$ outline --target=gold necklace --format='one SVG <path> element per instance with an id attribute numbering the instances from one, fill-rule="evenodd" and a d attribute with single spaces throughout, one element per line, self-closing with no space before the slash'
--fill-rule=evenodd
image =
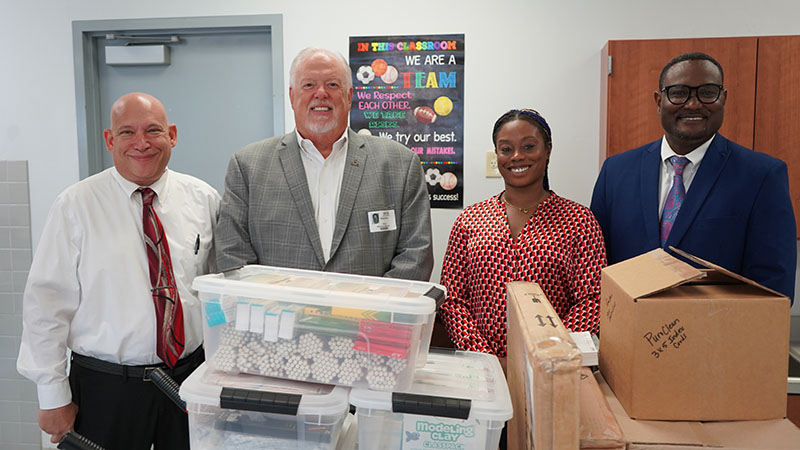
<path id="1" fill-rule="evenodd" d="M 501 200 L 507 205 L 513 208 L 517 209 L 521 212 L 526 215 L 530 214 L 531 209 L 534 209 L 538 204 L 542 202 L 541 201 L 537 203 L 537 205 L 532 207 L 527 208 L 519 207 L 508 202 L 505 196 L 504 192 L 502 196 L 501 195 Z"/>

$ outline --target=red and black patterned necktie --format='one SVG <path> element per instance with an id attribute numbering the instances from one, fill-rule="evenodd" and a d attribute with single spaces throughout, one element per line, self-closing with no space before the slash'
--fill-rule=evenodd
<path id="1" fill-rule="evenodd" d="M 140 188 L 143 204 L 143 224 L 152 295 L 155 308 L 157 324 L 157 355 L 170 367 L 174 367 L 183 352 L 185 344 L 182 307 L 173 272 L 168 243 L 161 223 L 152 204 L 156 194 L 151 188 Z"/>

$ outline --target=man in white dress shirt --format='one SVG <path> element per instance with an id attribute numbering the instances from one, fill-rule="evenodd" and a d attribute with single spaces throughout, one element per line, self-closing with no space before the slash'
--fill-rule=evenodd
<path id="1" fill-rule="evenodd" d="M 131 93 L 120 97 L 111 108 L 111 128 L 104 131 L 105 144 L 113 156 L 114 167 L 74 184 L 59 195 L 49 213 L 29 274 L 23 300 L 23 333 L 17 367 L 20 373 L 37 384 L 39 404 L 39 426 L 56 442 L 72 429 L 107 449 L 189 449 L 187 416 L 147 379 L 151 368 L 165 365 L 157 353 L 157 317 L 154 306 L 143 227 L 143 200 L 138 188 L 147 186 L 157 194 L 152 203 L 166 236 L 182 309 L 186 347 L 171 372 L 179 383 L 203 360 L 201 311 L 198 297 L 189 287 L 194 277 L 214 270 L 213 234 L 221 196 L 202 180 L 166 169 L 177 138 L 177 126 L 168 123 L 163 105 L 149 94 Z M 67 349 L 72 350 L 71 367 L 67 375 Z"/>

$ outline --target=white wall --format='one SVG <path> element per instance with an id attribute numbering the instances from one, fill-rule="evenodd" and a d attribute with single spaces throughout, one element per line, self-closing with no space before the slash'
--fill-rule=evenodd
<path id="1" fill-rule="evenodd" d="M 51 1 L 35 0 L 0 0 L 0 93 L 0 158 L 29 160 L 33 241 L 37 243 L 50 203 L 63 188 L 78 180 L 78 163 L 71 22 L 77 20 L 281 13 L 284 21 L 285 69 L 299 49 L 309 46 L 329 47 L 347 55 L 349 35 L 460 33 L 466 34 L 465 117 L 465 204 L 475 203 L 503 189 L 501 180 L 483 178 L 484 152 L 492 148 L 490 136 L 493 122 L 504 111 L 513 107 L 534 107 L 546 116 L 554 131 L 554 146 L 550 169 L 551 186 L 561 195 L 587 205 L 598 169 L 600 61 L 600 50 L 607 40 L 799 34 L 800 1 L 788 0 L 709 0 L 699 1 L 604 0 L 550 0 L 437 2 L 412 0 L 397 2 L 356 1 L 314 2 L 303 0 L 228 0 L 224 2 L 195 0 L 140 0 L 135 2 L 114 0 Z M 437 280 L 449 230 L 458 210 L 435 210 L 433 215 Z M 287 130 L 293 128 L 292 112 L 286 99 Z"/>

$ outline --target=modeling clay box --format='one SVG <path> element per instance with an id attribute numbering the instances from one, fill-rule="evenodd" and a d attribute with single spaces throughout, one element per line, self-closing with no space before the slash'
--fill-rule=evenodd
<path id="1" fill-rule="evenodd" d="M 398 392 L 379 392 L 355 388 L 351 390 L 350 403 L 355 406 L 358 419 L 358 445 L 360 449 L 380 450 L 474 449 L 497 450 L 503 425 L 513 414 L 510 396 L 503 372 L 498 360 L 494 355 L 472 352 L 432 350 L 424 367 L 416 371 L 411 388 Z"/>
<path id="2" fill-rule="evenodd" d="M 181 384 L 180 396 L 186 402 L 189 419 L 190 445 L 193 450 L 240 450 L 268 448 L 272 449 L 335 450 L 345 416 L 349 409 L 348 397 L 349 389 L 345 387 L 308 383 L 243 374 L 234 375 L 210 371 L 205 363 Z"/>
<path id="3" fill-rule="evenodd" d="M 197 277 L 193 284 L 203 304 L 203 323 L 206 358 L 211 369 L 232 373 L 246 373 L 297 380 L 384 390 L 404 389 L 410 385 L 415 367 L 424 365 L 431 336 L 436 305 L 444 299 L 444 289 L 432 283 L 252 265 L 230 272 Z"/>

